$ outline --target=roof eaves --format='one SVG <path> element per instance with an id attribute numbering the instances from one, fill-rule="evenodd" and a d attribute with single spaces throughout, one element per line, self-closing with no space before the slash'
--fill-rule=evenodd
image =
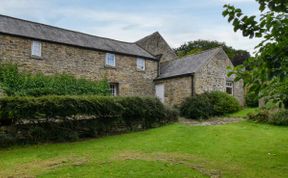
<path id="1" fill-rule="evenodd" d="M 154 81 L 165 80 L 175 78 L 181 77 L 185 77 L 194 75 L 194 72 L 190 73 L 187 73 L 183 74 L 175 75 L 164 77 L 159 77 L 155 79 L 154 80 Z"/>

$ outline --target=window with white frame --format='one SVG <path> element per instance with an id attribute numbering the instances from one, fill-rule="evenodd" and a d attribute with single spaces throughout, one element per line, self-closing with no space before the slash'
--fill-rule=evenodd
<path id="1" fill-rule="evenodd" d="M 105 64 L 106 65 L 115 67 L 116 65 L 116 61 L 115 54 L 110 53 L 106 53 Z"/>
<path id="2" fill-rule="evenodd" d="M 117 96 L 118 94 L 118 84 L 116 83 L 111 83 L 110 86 L 111 95 L 113 96 Z"/>
<path id="3" fill-rule="evenodd" d="M 231 81 L 227 81 L 226 84 L 226 93 L 231 94 L 229 95 L 233 95 L 233 82 Z"/>
<path id="4" fill-rule="evenodd" d="M 37 57 L 41 57 L 42 55 L 42 50 L 41 52 L 42 48 L 42 45 L 40 41 L 32 41 L 31 54 L 32 56 Z"/>
<path id="5" fill-rule="evenodd" d="M 140 70 L 144 71 L 145 69 L 145 59 L 139 58 L 137 58 L 137 69 Z"/>

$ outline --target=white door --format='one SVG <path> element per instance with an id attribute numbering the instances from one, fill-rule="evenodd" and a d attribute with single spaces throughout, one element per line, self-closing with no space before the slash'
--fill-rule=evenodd
<path id="1" fill-rule="evenodd" d="M 164 95 L 165 91 L 164 88 L 164 84 L 157 84 L 155 87 L 155 91 L 156 97 L 158 97 L 163 104 L 164 102 Z"/>

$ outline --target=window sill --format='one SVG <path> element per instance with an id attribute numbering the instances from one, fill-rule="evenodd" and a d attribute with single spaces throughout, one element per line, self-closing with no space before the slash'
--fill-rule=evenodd
<path id="1" fill-rule="evenodd" d="M 43 57 L 31 55 L 31 58 L 39 60 L 43 60 Z"/>
<path id="2" fill-rule="evenodd" d="M 136 68 L 137 72 L 140 72 L 145 73 L 145 70 L 137 69 Z"/>
<path id="3" fill-rule="evenodd" d="M 113 69 L 117 69 L 116 66 L 113 66 L 105 64 L 104 67 L 105 68 Z"/>

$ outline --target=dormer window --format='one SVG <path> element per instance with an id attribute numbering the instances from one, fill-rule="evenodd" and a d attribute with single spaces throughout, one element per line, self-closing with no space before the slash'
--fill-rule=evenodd
<path id="1" fill-rule="evenodd" d="M 145 59 L 139 58 L 137 58 L 137 69 L 143 71 L 145 70 Z"/>
<path id="2" fill-rule="evenodd" d="M 106 53 L 105 64 L 105 65 L 115 67 L 116 65 L 116 61 L 115 54 L 110 53 Z"/>
<path id="3" fill-rule="evenodd" d="M 31 54 L 34 58 L 35 57 L 41 58 L 42 54 L 42 45 L 40 41 L 32 41 Z"/>

